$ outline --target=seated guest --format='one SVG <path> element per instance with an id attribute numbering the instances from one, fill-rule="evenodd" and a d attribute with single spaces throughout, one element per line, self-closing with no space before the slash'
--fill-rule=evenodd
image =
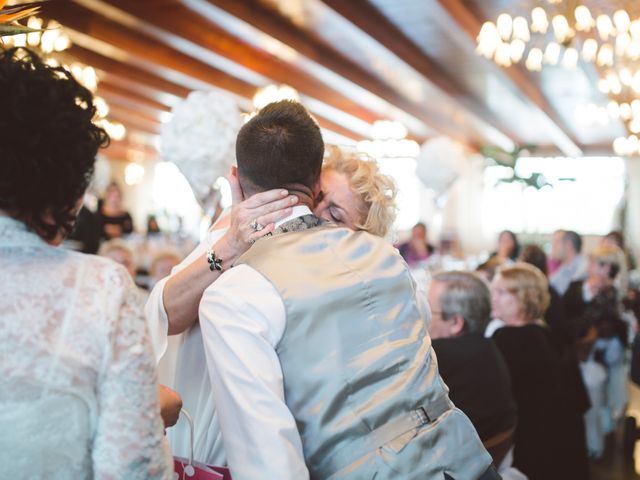
<path id="1" fill-rule="evenodd" d="M 105 242 L 101 245 L 98 251 L 98 255 L 108 258 L 123 266 L 127 271 L 132 279 L 135 280 L 136 274 L 136 264 L 133 251 L 120 239 L 114 239 Z"/>
<path id="2" fill-rule="evenodd" d="M 556 340 L 559 349 L 563 351 L 572 346 L 574 338 L 573 331 L 565 310 L 565 306 L 563 300 L 552 285 L 549 284 L 548 289 L 550 299 L 550 303 L 544 315 L 544 319 L 551 330 Z M 535 245 L 528 245 L 522 249 L 519 257 L 519 261 L 531 264 L 536 267 L 547 277 L 548 260 L 545 252 L 539 247 Z"/>
<path id="3" fill-rule="evenodd" d="M 506 326 L 496 331 L 492 337 L 503 354 L 510 372 L 512 387 L 518 410 L 518 423 L 515 434 L 514 465 L 532 480 L 547 480 L 575 478 L 588 478 L 588 470 L 583 415 L 588 407 L 576 394 L 575 375 L 571 377 L 572 383 L 568 385 L 568 371 L 556 348 L 549 330 L 542 319 L 549 302 L 548 284 L 543 272 L 528 264 L 517 263 L 500 269 L 492 283 L 492 300 L 493 316 L 504 321 Z"/>
<path id="4" fill-rule="evenodd" d="M 181 262 L 182 258 L 178 252 L 172 249 L 167 248 L 154 252 L 149 269 L 149 273 L 151 282 L 151 286 L 155 285 L 157 282 L 170 275 L 173 268 L 174 267 Z"/>
<path id="5" fill-rule="evenodd" d="M 552 236 L 551 258 L 560 262 L 559 266 L 550 277 L 549 281 L 559 295 L 563 296 L 566 292 L 572 282 L 585 279 L 587 271 L 587 259 L 581 254 L 582 246 L 582 239 L 580 235 L 573 231 L 558 231 Z"/>
<path id="6" fill-rule="evenodd" d="M 96 213 L 91 210 L 87 206 L 83 204 L 79 212 L 73 230 L 66 239 L 73 241 L 72 248 L 85 253 L 96 254 L 99 248 L 101 239 L 101 226 L 100 221 Z"/>
<path id="7" fill-rule="evenodd" d="M 614 281 L 620 269 L 619 265 L 620 251 L 617 247 L 613 246 L 602 245 L 592 252 L 588 260 L 586 278 L 571 282 L 563 297 L 567 316 L 572 319 L 582 315 L 588 305 L 594 302 L 599 304 L 606 303 L 610 304 L 611 308 L 617 309 L 617 292 L 614 285 Z"/>
<path id="8" fill-rule="evenodd" d="M 503 262 L 511 263 L 516 260 L 520 252 L 520 247 L 516 234 L 509 230 L 505 230 L 499 233 L 497 250 L 491 254 L 491 257 L 497 257 Z"/>
<path id="9" fill-rule="evenodd" d="M 429 331 L 437 357 L 440 374 L 450 390 L 450 398 L 472 421 L 481 439 L 485 443 L 497 435 L 516 428 L 516 404 L 511 392 L 509 373 L 502 356 L 492 340 L 483 337 L 483 333 L 489 321 L 491 310 L 491 301 L 489 289 L 483 281 L 470 272 L 453 272 L 437 273 L 433 278 L 428 295 L 432 315 Z M 494 463 L 499 466 L 503 458 L 494 457 Z M 502 456 L 509 450 L 509 446 L 501 452 Z"/>
<path id="10" fill-rule="evenodd" d="M 428 234 L 426 225 L 423 223 L 417 223 L 412 229 L 410 239 L 406 242 L 399 245 L 398 249 L 400 253 L 410 267 L 419 266 L 420 263 L 425 261 L 434 253 L 435 249 L 428 241 Z"/>
<path id="11" fill-rule="evenodd" d="M 110 183 L 105 192 L 104 198 L 100 201 L 98 211 L 98 216 L 100 220 L 102 232 L 102 237 L 105 239 L 119 238 L 125 235 L 133 232 L 133 221 L 130 214 L 122 207 L 122 193 L 120 187 L 115 183 Z"/>
<path id="12" fill-rule="evenodd" d="M 218 465 L 225 461 L 205 360 L 199 322 L 194 322 L 198 317 L 198 306 L 204 289 L 217 279 L 217 272 L 212 272 L 204 259 L 208 248 L 218 252 L 229 252 L 229 264 L 247 249 L 255 238 L 269 233 L 274 228 L 274 223 L 291 214 L 291 205 L 298 200 L 293 196 L 282 198 L 278 190 L 259 194 L 244 200 L 236 175 L 229 177 L 235 206 L 221 217 L 198 247 L 181 263 L 175 267 L 170 277 L 159 281 L 152 292 L 146 308 L 147 317 L 152 325 L 152 336 L 157 339 L 160 377 L 168 385 L 180 391 L 185 403 L 185 407 L 193 416 L 201 419 L 195 426 L 195 459 Z M 380 173 L 376 163 L 363 158 L 347 154 L 335 147 L 327 150 L 320 178 L 321 191 L 316 200 L 315 214 L 327 221 L 383 236 L 391 229 L 395 216 L 395 185 L 389 177 Z M 167 433 L 174 451 L 178 455 L 188 455 L 190 444 L 190 432 L 187 424 L 181 422 Z M 256 220 L 265 228 L 257 233 L 247 226 Z M 167 336 L 167 332 L 189 327 L 184 334 Z"/>
<path id="13" fill-rule="evenodd" d="M 91 92 L 79 84 L 63 67 L 52 68 L 27 49 L 0 49 L 0 170 L 0 404 L 0 463 L 4 478 L 73 479 L 167 479 L 172 478 L 172 459 L 164 440 L 155 369 L 150 340 L 141 306 L 135 302 L 134 285 L 124 268 L 107 259 L 58 248 L 65 235 L 70 232 L 92 173 L 98 149 L 108 143 L 107 133 L 92 122 L 96 110 Z"/>

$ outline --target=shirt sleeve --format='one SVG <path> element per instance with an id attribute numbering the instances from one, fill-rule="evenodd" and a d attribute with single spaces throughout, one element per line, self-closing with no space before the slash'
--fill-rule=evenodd
<path id="1" fill-rule="evenodd" d="M 145 306 L 145 315 L 149 327 L 153 349 L 158 364 L 167 350 L 168 341 L 167 337 L 168 333 L 169 322 L 163 300 L 164 288 L 167 282 L 171 277 L 185 268 L 199 257 L 204 257 L 206 250 L 218 241 L 226 231 L 226 229 L 211 230 L 195 249 L 181 262 L 173 268 L 170 275 L 162 279 L 155 285 L 150 294 Z"/>
<path id="2" fill-rule="evenodd" d="M 280 297 L 272 285 L 254 270 L 244 264 L 225 273 L 205 291 L 200 306 L 199 315 L 214 400 L 218 410 L 220 426 L 229 466 L 234 480 L 249 480 L 260 478 L 303 480 L 309 478 L 303 454 L 301 441 L 294 418 L 284 401 L 283 376 L 275 347 L 282 337 L 286 321 L 285 309 Z"/>
<path id="3" fill-rule="evenodd" d="M 133 283 L 123 271 L 112 274 L 106 286 L 111 292 L 121 290 L 120 304 L 115 304 L 113 318 L 108 331 L 109 341 L 105 350 L 98 380 L 97 394 L 99 414 L 92 451 L 93 471 L 95 479 L 122 478 L 170 479 L 172 475 L 172 457 L 165 439 L 160 414 L 155 365 L 149 336 L 140 303 L 136 299 Z"/>

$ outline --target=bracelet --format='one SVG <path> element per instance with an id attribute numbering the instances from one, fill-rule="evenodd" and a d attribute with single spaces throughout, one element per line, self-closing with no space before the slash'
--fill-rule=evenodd
<path id="1" fill-rule="evenodd" d="M 209 265 L 211 271 L 222 271 L 223 267 L 222 266 L 223 262 L 221 258 L 217 257 L 214 251 L 209 248 L 206 252 L 206 258 Z"/>

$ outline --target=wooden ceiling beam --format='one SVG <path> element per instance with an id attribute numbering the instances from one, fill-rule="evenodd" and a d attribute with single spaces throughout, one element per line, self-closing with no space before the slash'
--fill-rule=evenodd
<path id="1" fill-rule="evenodd" d="M 147 120 L 131 115 L 129 111 L 116 106 L 111 106 L 109 114 L 107 118 L 110 120 L 117 121 L 123 124 L 127 129 L 127 135 L 130 131 L 134 131 L 136 130 L 148 135 L 154 135 L 156 136 L 160 134 L 160 122 L 155 122 Z"/>
<path id="2" fill-rule="evenodd" d="M 153 71 L 158 76 L 167 78 L 171 72 L 177 72 L 191 78 L 249 98 L 254 94 L 255 87 L 192 57 L 182 53 L 139 32 L 100 16 L 93 12 L 79 5 L 69 2 L 49 2 L 43 5 L 43 14 L 56 19 L 63 25 L 100 41 L 116 47 L 131 57 L 131 63 L 136 64 L 148 71 Z"/>
<path id="3" fill-rule="evenodd" d="M 430 57 L 381 12 L 367 0 L 321 0 L 328 6 L 388 49 L 404 62 L 410 66 L 447 95 L 456 103 L 465 110 L 472 113 L 481 120 L 507 137 L 514 142 L 520 141 L 517 135 L 506 125 L 499 121 L 493 113 L 458 81 L 449 75 Z"/>
<path id="4" fill-rule="evenodd" d="M 216 67 L 195 58 L 204 58 L 201 49 L 205 49 L 259 74 L 268 81 L 287 83 L 303 94 L 314 98 L 370 123 L 381 117 L 364 106 L 359 105 L 340 93 L 331 89 L 311 75 L 294 67 L 265 51 L 254 48 L 238 39 L 176 0 L 166 0 L 162 2 L 155 0 L 111 0 L 107 2 L 96 0 L 76 2 L 100 15 L 105 15 L 95 20 L 95 31 L 90 32 L 94 36 L 103 26 L 122 34 L 121 28 L 129 32 L 136 31 L 134 35 L 153 41 L 160 46 L 160 50 L 169 49 L 179 56 L 181 63 L 198 64 L 201 71 L 215 70 L 219 75 L 239 79 L 233 70 L 225 71 L 223 67 Z M 251 98 L 259 84 L 248 84 L 252 92 L 238 91 L 233 92 Z M 225 89 L 233 91 L 230 85 L 224 86 L 220 84 L 227 79 L 221 78 L 213 83 Z M 172 41 L 172 36 L 178 36 L 188 41 L 177 42 Z M 187 74 L 194 76 L 194 70 L 188 70 Z"/>
<path id="5" fill-rule="evenodd" d="M 172 108 L 148 96 L 143 95 L 137 91 L 133 91 L 111 82 L 107 80 L 101 79 L 98 88 L 99 94 L 106 96 L 126 98 L 131 102 L 139 107 L 160 112 L 170 112 Z"/>
<path id="6" fill-rule="evenodd" d="M 537 108 L 548 120 L 550 126 L 553 130 L 553 136 L 550 140 L 567 156 L 582 156 L 582 150 L 568 128 L 556 112 L 552 109 L 539 88 L 518 64 L 505 69 L 495 65 L 496 69 L 506 76 L 516 88 L 518 94 L 522 95 Z M 474 45 L 483 22 L 475 16 L 461 0 L 438 0 L 438 2 L 465 34 L 469 37 Z"/>
<path id="7" fill-rule="evenodd" d="M 347 58 L 335 49 L 309 34 L 263 3 L 255 0 L 238 1 L 234 0 L 204 0 L 221 9 L 281 42 L 312 61 L 324 67 L 420 120 L 433 129 L 439 131 L 446 130 L 447 119 L 430 117 L 422 106 L 400 94 L 394 87 L 387 84 L 372 75 L 361 66 Z M 452 134 L 450 130 L 442 133 Z"/>
<path id="8" fill-rule="evenodd" d="M 125 97 L 112 96 L 108 94 L 104 96 L 109 106 L 110 111 L 115 110 L 124 115 L 128 115 L 133 118 L 145 122 L 161 124 L 161 112 L 156 110 L 146 108 L 142 108 L 138 105 Z"/>
<path id="9" fill-rule="evenodd" d="M 136 83 L 148 85 L 159 91 L 164 91 L 179 97 L 185 97 L 192 90 L 183 85 L 162 77 L 155 71 L 147 71 L 148 63 L 155 63 L 167 68 L 176 70 L 247 98 L 251 98 L 255 92 L 255 88 L 251 85 L 227 74 L 221 74 L 216 70 L 189 57 L 160 44 L 156 44 L 152 39 L 142 37 L 138 40 L 135 34 L 124 27 L 99 17 L 90 11 L 73 4 L 58 3 L 55 9 L 50 8 L 44 13 L 56 19 L 66 27 L 94 37 L 101 41 L 130 53 L 124 61 L 108 57 L 106 52 L 91 51 L 92 45 L 74 45 L 68 52 L 84 62 L 106 72 L 109 79 L 113 75 Z M 364 139 L 361 135 L 345 127 L 320 116 L 315 115 L 321 126 L 347 137 L 357 140 Z M 218 78 L 222 78 L 221 83 L 216 83 Z M 140 62 L 140 57 L 146 61 Z"/>
<path id="10" fill-rule="evenodd" d="M 142 69 L 135 66 L 135 61 L 124 63 L 104 55 L 78 45 L 74 44 L 68 51 L 71 55 L 87 65 L 90 65 L 105 72 L 108 78 L 114 76 L 127 79 L 138 84 L 144 85 L 161 92 L 165 92 L 178 97 L 185 97 L 190 93 L 190 89 Z"/>
<path id="11" fill-rule="evenodd" d="M 147 145 L 134 144 L 126 140 L 124 141 L 112 141 L 106 149 L 102 149 L 99 153 L 104 155 L 113 160 L 126 161 L 130 161 L 130 151 L 133 150 L 144 152 L 146 158 L 153 159 L 159 159 L 159 154 L 155 148 Z"/>

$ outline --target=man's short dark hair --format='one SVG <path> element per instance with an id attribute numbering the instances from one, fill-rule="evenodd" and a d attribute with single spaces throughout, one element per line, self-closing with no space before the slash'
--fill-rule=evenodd
<path id="1" fill-rule="evenodd" d="M 236 150 L 239 177 L 243 190 L 248 193 L 299 184 L 312 188 L 319 178 L 324 154 L 324 145 L 319 126 L 300 103 L 289 101 L 280 101 L 268 105 L 262 109 L 248 122 L 243 126 L 237 137 Z"/>
<path id="2" fill-rule="evenodd" d="M 574 231 L 568 230 L 564 232 L 563 240 L 571 243 L 576 253 L 580 253 L 582 248 L 582 239 L 580 235 Z"/>

